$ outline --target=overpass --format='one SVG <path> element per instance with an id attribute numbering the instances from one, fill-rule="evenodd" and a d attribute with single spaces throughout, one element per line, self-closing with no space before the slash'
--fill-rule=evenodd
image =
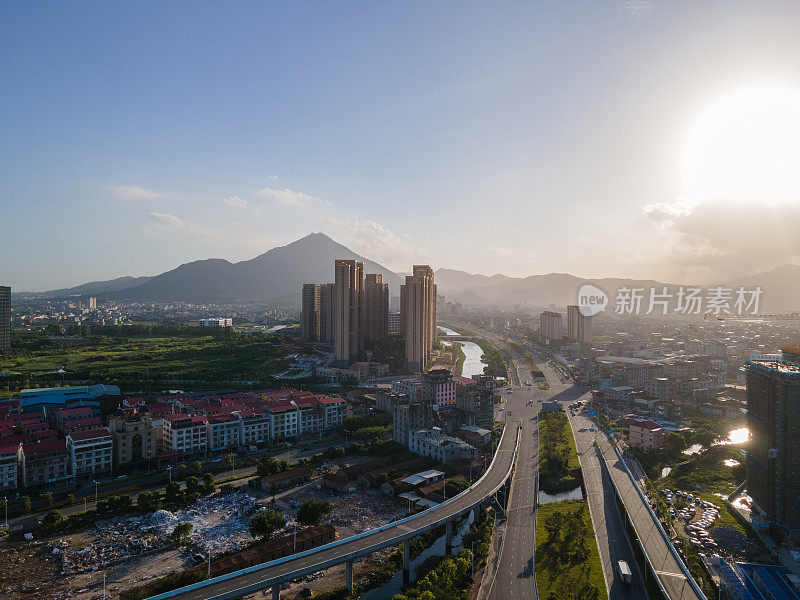
<path id="1" fill-rule="evenodd" d="M 595 437 L 597 452 L 610 477 L 615 494 L 623 509 L 627 523 L 632 528 L 646 564 L 646 573 L 653 576 L 664 600 L 706 600 L 705 596 L 681 559 L 618 450 L 614 448 L 604 434 Z"/>
<path id="2" fill-rule="evenodd" d="M 511 479 L 520 436 L 520 425 L 515 423 L 506 427 L 490 466 L 480 479 L 455 497 L 427 510 L 381 527 L 316 548 L 226 574 L 154 596 L 147 600 L 230 600 L 271 588 L 273 599 L 278 600 L 281 583 L 344 563 L 346 564 L 346 582 L 348 589 L 352 589 L 352 567 L 355 560 L 387 547 L 403 543 L 404 579 L 408 579 L 410 556 L 410 540 L 444 524 L 446 528 L 446 545 L 448 554 L 451 548 L 454 521 L 483 506 Z"/>

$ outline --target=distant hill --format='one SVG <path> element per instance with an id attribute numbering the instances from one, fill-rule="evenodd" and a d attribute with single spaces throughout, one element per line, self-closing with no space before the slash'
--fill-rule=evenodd
<path id="1" fill-rule="evenodd" d="M 299 303 L 302 284 L 311 282 L 322 283 L 334 281 L 334 259 L 354 259 L 364 262 L 365 273 L 380 273 L 389 285 L 393 295 L 399 295 L 400 277 L 386 268 L 355 253 L 322 233 L 313 233 L 285 246 L 274 248 L 250 260 L 234 263 L 221 259 L 207 259 L 184 264 L 138 285 L 117 291 L 109 297 L 119 300 L 148 301 L 183 301 L 195 303 L 230 302 Z"/>
<path id="2" fill-rule="evenodd" d="M 94 295 L 118 300 L 141 301 L 183 301 L 195 303 L 240 302 L 274 303 L 299 305 L 302 284 L 309 282 L 323 283 L 332 281 L 334 276 L 333 264 L 335 259 L 355 259 L 365 263 L 365 273 L 381 273 L 393 296 L 398 296 L 402 277 L 379 264 L 361 256 L 322 233 L 313 233 L 287 245 L 274 248 L 252 259 L 235 263 L 220 259 L 206 259 L 187 263 L 154 277 L 122 277 L 107 281 L 98 281 L 38 294 L 59 297 L 74 295 Z M 525 303 L 543 306 L 550 304 L 560 307 L 575 303 L 578 290 L 582 284 L 591 283 L 609 294 L 612 310 L 618 288 L 664 288 L 674 294 L 679 286 L 657 281 L 613 278 L 587 279 L 564 273 L 553 273 L 520 278 L 497 274 L 489 276 L 442 268 L 434 272 L 439 294 L 468 304 L 508 306 Z M 760 307 L 762 312 L 789 312 L 800 310 L 800 266 L 787 264 L 770 271 L 725 282 L 723 286 L 732 288 L 761 286 L 763 291 Z"/>
<path id="3" fill-rule="evenodd" d="M 668 293 L 676 294 L 680 284 L 662 282 L 658 281 L 614 278 L 588 279 L 562 273 L 552 273 L 545 275 L 535 275 L 523 278 L 513 278 L 500 275 L 491 276 L 473 275 L 459 271 L 440 269 L 436 274 L 439 293 L 445 295 L 447 299 L 476 304 L 506 306 L 525 303 L 541 306 L 552 304 L 558 307 L 576 303 L 578 290 L 583 284 L 593 284 L 608 293 L 613 308 L 619 287 L 644 288 L 647 299 L 650 288 L 661 289 L 666 286 Z M 787 264 L 770 271 L 736 279 L 718 284 L 735 290 L 741 286 L 749 291 L 759 285 L 763 291 L 760 299 L 759 312 L 786 313 L 800 310 L 800 266 Z M 698 286 L 706 289 L 712 286 Z"/>
<path id="4" fill-rule="evenodd" d="M 114 279 L 105 281 L 95 281 L 68 288 L 63 288 L 40 293 L 20 292 L 20 296 L 24 295 L 29 296 L 33 295 L 40 296 L 46 296 L 56 298 L 80 295 L 83 296 L 100 296 L 145 283 L 152 278 L 148 276 L 136 277 L 125 276 Z"/>

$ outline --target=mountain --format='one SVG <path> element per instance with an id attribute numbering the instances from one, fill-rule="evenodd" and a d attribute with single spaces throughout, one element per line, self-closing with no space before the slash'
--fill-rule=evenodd
<path id="1" fill-rule="evenodd" d="M 68 288 L 63 288 L 40 293 L 22 292 L 14 295 L 24 296 L 44 296 L 57 298 L 80 295 L 85 296 L 100 296 L 128 288 L 145 283 L 152 278 L 147 276 L 137 277 L 126 276 L 104 281 L 95 281 Z"/>
<path id="2" fill-rule="evenodd" d="M 755 289 L 758 285 L 763 291 L 760 298 L 760 312 L 773 313 L 785 313 L 800 311 L 800 266 L 792 264 L 785 264 L 772 270 L 754 275 L 742 277 L 726 282 L 723 286 L 737 289 L 741 286 L 748 290 Z"/>
<path id="3" fill-rule="evenodd" d="M 498 275 L 491 277 L 441 269 L 436 272 L 438 291 L 448 299 L 474 304 L 506 306 L 525 303 L 543 306 L 552 304 L 558 307 L 576 303 L 578 291 L 583 284 L 591 284 L 605 291 L 609 298 L 609 305 L 614 307 L 618 288 L 644 288 L 644 304 L 649 297 L 650 287 L 660 291 L 667 286 L 667 293 L 676 294 L 681 284 L 667 283 L 658 281 L 614 278 L 588 279 L 562 273 L 553 273 L 522 278 L 514 278 Z M 760 287 L 763 291 L 760 299 L 759 312 L 776 313 L 786 313 L 800 310 L 800 266 L 788 264 L 769 271 L 707 286 L 693 286 L 705 289 L 719 285 L 735 290 L 741 287 L 748 291 Z M 677 301 L 673 299 L 672 310 Z M 685 283 L 682 287 L 693 287 Z M 439 278 L 440 271 L 444 276 Z"/>
<path id="4" fill-rule="evenodd" d="M 514 279 L 505 275 L 499 274 L 491 276 L 472 274 L 463 271 L 443 268 L 441 268 L 435 271 L 435 279 L 439 293 L 449 290 L 461 290 L 474 287 L 488 286 L 510 281 Z"/>
<path id="5" fill-rule="evenodd" d="M 334 259 L 353 259 L 364 262 L 365 273 L 381 273 L 392 295 L 399 295 L 400 277 L 386 268 L 355 253 L 322 233 L 313 233 L 285 246 L 274 248 L 252 259 L 235 263 L 220 259 L 209 259 L 190 262 L 154 277 L 145 282 L 108 295 L 116 300 L 146 301 L 184 301 L 194 303 L 235 302 L 254 302 L 299 304 L 302 284 L 311 282 L 322 283 L 334 281 Z"/>

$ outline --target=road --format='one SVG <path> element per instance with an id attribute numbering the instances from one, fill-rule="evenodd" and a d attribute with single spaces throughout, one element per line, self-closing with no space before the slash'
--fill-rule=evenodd
<path id="1" fill-rule="evenodd" d="M 517 428 L 508 425 L 502 437 L 493 461 L 486 473 L 470 490 L 448 502 L 395 524 L 390 525 L 300 554 L 289 560 L 283 559 L 213 579 L 198 589 L 172 592 L 169 596 L 161 595 L 153 598 L 169 597 L 184 600 L 208 600 L 243 596 L 304 575 L 319 571 L 346 561 L 365 556 L 385 547 L 410 539 L 438 526 L 457 515 L 464 514 L 493 494 L 505 481 L 513 463 L 517 441 Z"/>
<path id="2" fill-rule="evenodd" d="M 597 434 L 595 424 L 586 417 L 584 412 L 573 415 L 567 405 L 579 400 L 586 402 L 590 399 L 590 394 L 583 394 L 582 389 L 575 387 L 562 397 L 572 428 L 580 461 L 587 499 L 589 506 L 596 538 L 603 566 L 607 589 L 611 600 L 647 600 L 647 595 L 642 574 L 638 572 L 630 585 L 622 584 L 616 572 L 617 562 L 624 559 L 636 573 L 637 564 L 625 530 L 624 520 L 618 509 L 611 481 L 602 466 L 593 443 Z M 551 374 L 555 376 L 554 370 L 548 365 L 543 365 L 543 370 L 549 379 Z"/>

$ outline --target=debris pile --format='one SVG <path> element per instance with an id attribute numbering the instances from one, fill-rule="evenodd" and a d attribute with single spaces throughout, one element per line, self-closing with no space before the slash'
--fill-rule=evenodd
<path id="1" fill-rule="evenodd" d="M 193 524 L 189 538 L 191 543 L 204 553 L 210 550 L 213 555 L 232 550 L 239 550 L 252 541 L 249 532 L 250 515 L 255 511 L 256 501 L 254 497 L 242 491 L 226 495 L 217 495 L 201 498 L 188 508 L 172 513 L 165 510 L 155 511 L 142 528 L 166 537 L 172 532 L 178 523 L 187 522 Z"/>
<path id="2" fill-rule="evenodd" d="M 171 545 L 167 536 L 144 530 L 142 526 L 143 517 L 132 517 L 123 519 L 112 519 L 96 523 L 97 539 L 81 548 L 73 549 L 63 548 L 64 557 L 63 568 L 65 575 L 93 571 L 116 564 L 149 552 L 161 550 Z"/>

